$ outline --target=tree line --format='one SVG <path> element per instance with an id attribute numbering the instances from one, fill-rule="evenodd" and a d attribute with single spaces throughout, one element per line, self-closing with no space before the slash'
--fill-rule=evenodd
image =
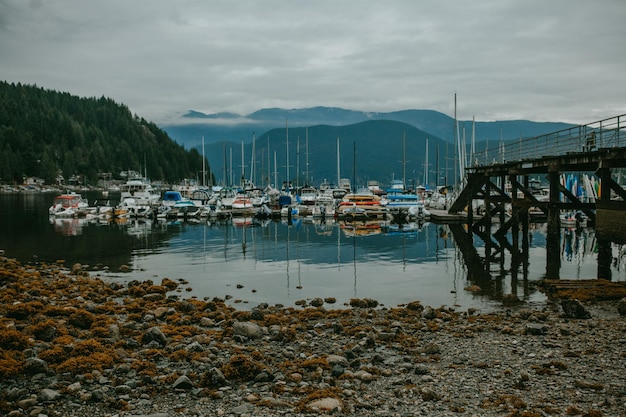
<path id="1" fill-rule="evenodd" d="M 131 170 L 147 174 L 148 178 L 173 184 L 185 178 L 197 178 L 203 166 L 201 154 L 195 149 L 187 150 L 169 137 L 167 133 L 151 122 L 131 113 L 128 107 L 105 97 L 82 98 L 67 93 L 43 89 L 35 85 L 9 83 L 0 81 L 0 181 L 7 183 L 21 183 L 24 177 L 38 177 L 53 185 L 60 174 L 66 179 L 72 176 L 81 176 L 90 184 L 96 184 L 100 173 L 111 173 L 115 179 L 121 172 Z M 207 182 L 213 177 L 207 164 Z"/>

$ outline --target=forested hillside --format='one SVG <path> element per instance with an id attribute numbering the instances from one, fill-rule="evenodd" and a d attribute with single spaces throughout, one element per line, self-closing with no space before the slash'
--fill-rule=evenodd
<path id="1" fill-rule="evenodd" d="M 452 145 L 436 137 L 405 123 L 386 120 L 373 120 L 345 126 L 332 126 L 324 125 L 288 128 L 273 129 L 257 137 L 254 150 L 254 175 L 252 175 L 252 144 L 244 144 L 241 152 L 242 143 L 231 142 L 213 143 L 205 147 L 207 157 L 211 163 L 218 184 L 238 184 L 242 174 L 261 187 L 273 182 L 279 186 L 288 179 L 295 185 L 311 184 L 318 187 L 324 179 L 337 184 L 340 178 L 349 178 L 356 187 L 363 186 L 370 180 L 378 180 L 383 187 L 388 187 L 392 179 L 405 179 L 407 186 L 415 186 L 420 184 L 441 185 L 453 179 L 454 150 Z M 428 179 L 425 170 L 425 163 L 428 163 Z M 428 158 L 426 158 L 426 143 L 428 139 Z M 339 141 L 339 162 L 337 155 Z"/>
<path id="2" fill-rule="evenodd" d="M 200 153 L 194 149 L 187 151 L 153 123 L 132 114 L 126 106 L 119 104 L 108 98 L 81 98 L 70 94 L 48 90 L 35 86 L 0 82 L 0 182 L 21 182 L 24 176 L 36 176 L 44 179 L 47 183 L 53 183 L 59 174 L 66 178 L 75 175 L 85 176 L 88 184 L 96 184 L 99 173 L 111 173 L 115 179 L 121 171 L 132 170 L 146 173 L 150 179 L 171 182 L 176 182 L 184 178 L 196 178 L 203 165 Z"/>

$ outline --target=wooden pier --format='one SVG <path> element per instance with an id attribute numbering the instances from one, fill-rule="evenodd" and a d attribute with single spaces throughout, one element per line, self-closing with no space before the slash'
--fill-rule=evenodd
<path id="1" fill-rule="evenodd" d="M 621 174 L 626 165 L 626 114 L 596 122 L 524 140 L 475 154 L 473 164 L 467 171 L 465 186 L 448 210 L 449 216 L 460 216 L 468 225 L 468 231 L 477 235 L 484 240 L 488 251 L 487 257 L 507 249 L 515 256 L 519 256 L 520 234 L 523 240 L 527 233 L 531 210 L 545 216 L 548 225 L 546 249 L 547 257 L 546 278 L 558 278 L 560 263 L 559 251 L 561 212 L 568 211 L 582 213 L 587 224 L 594 225 L 599 242 L 613 241 L 626 244 L 626 195 Z M 583 173 L 594 177 L 601 184 L 596 195 L 586 195 L 583 199 L 561 182 L 562 175 Z M 599 243 L 598 278 L 610 279 L 610 243 Z M 531 186 L 531 177 L 540 177 L 547 182 L 549 192 L 542 200 Z M 481 201 L 480 217 L 476 212 L 476 201 Z M 513 242 L 506 241 L 506 234 L 512 233 Z M 493 230 L 494 222 L 498 226 Z M 583 216 L 576 218 L 582 221 Z"/>

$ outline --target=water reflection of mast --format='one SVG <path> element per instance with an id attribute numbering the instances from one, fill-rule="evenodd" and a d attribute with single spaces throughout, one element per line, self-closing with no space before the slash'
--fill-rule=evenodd
<path id="1" fill-rule="evenodd" d="M 402 232 L 403 253 L 403 272 L 406 272 L 406 264 L 407 266 L 406 257 L 406 234 Z"/>
<path id="2" fill-rule="evenodd" d="M 246 232 L 247 228 L 244 222 L 244 224 L 242 228 L 242 251 L 244 261 L 246 259 L 247 245 L 247 234 Z"/>
<path id="3" fill-rule="evenodd" d="M 206 232 L 207 224 L 205 221 L 203 224 L 203 264 L 206 269 Z"/>
<path id="4" fill-rule="evenodd" d="M 356 299 L 357 295 L 357 266 L 356 245 L 356 235 L 357 237 L 356 230 L 356 225 L 353 225 L 355 228 L 353 236 L 353 257 L 354 277 L 354 284 L 353 282 L 354 290 L 354 296 Z"/>
<path id="5" fill-rule="evenodd" d="M 299 235 L 300 237 L 299 229 L 297 229 L 296 232 L 296 256 L 297 268 L 298 284 L 297 288 L 299 289 L 302 288 L 301 281 L 301 272 L 300 251 L 300 247 L 299 242 L 300 244 Z"/>
<path id="6" fill-rule="evenodd" d="M 288 295 L 289 293 L 290 286 L 289 263 L 289 255 L 290 235 L 290 230 L 291 226 L 287 224 L 287 231 L 286 252 L 286 273 L 287 283 Z"/>
<path id="7" fill-rule="evenodd" d="M 337 232 L 337 254 L 338 270 L 341 270 L 341 250 L 340 246 L 341 238 L 341 230 L 339 225 L 337 222 L 337 228 L 336 226 Z"/>
<path id="8" fill-rule="evenodd" d="M 251 231 L 252 242 L 253 246 L 253 255 L 254 263 L 256 266 L 257 260 L 257 254 L 256 235 L 256 227 L 254 227 L 254 223 L 253 223 Z"/>
<path id="9" fill-rule="evenodd" d="M 224 233 L 224 260 L 227 261 L 228 261 L 227 257 L 229 241 L 229 227 L 225 226 L 227 227 L 223 227 Z"/>

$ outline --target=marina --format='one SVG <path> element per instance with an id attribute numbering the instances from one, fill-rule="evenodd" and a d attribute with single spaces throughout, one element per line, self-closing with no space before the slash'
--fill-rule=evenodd
<path id="1" fill-rule="evenodd" d="M 626 250 L 622 232 L 625 191 L 620 171 L 626 167 L 622 117 L 617 117 L 519 142 L 517 149 L 498 149 L 498 160 L 486 150 L 471 155 L 468 167 L 464 156 L 457 169 L 467 174 L 457 186 L 430 186 L 425 172 L 423 185 L 408 187 L 404 179 L 393 178 L 386 191 L 376 180 L 367 180 L 367 187 L 359 188 L 357 183 L 337 175 L 338 187 L 324 180 L 320 187 L 294 185 L 288 178 L 279 189 L 270 184 L 258 188 L 242 171 L 240 186 L 209 186 L 188 181 L 157 190 L 144 178 L 127 178 L 116 193 L 109 190 L 58 193 L 23 192 L 0 194 L 4 235 L 0 248 L 21 262 L 57 262 L 86 265 L 93 276 L 125 281 L 169 278 L 185 282 L 187 295 L 200 298 L 219 297 L 246 310 L 257 304 L 304 305 L 318 297 L 335 300 L 338 306 L 349 306 L 352 299 L 367 298 L 392 307 L 418 300 L 430 305 L 497 310 L 508 306 L 542 304 L 550 301 L 540 284 L 547 280 L 607 280 L 624 286 Z M 579 145 L 587 141 L 581 153 Z"/>

